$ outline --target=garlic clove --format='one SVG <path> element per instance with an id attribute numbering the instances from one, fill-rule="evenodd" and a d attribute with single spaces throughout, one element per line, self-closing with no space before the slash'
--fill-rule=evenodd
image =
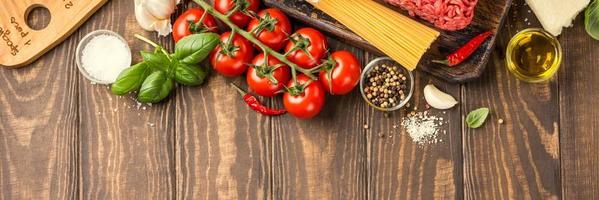
<path id="1" fill-rule="evenodd" d="M 425 99 L 430 106 L 437 109 L 444 110 L 449 109 L 453 107 L 458 104 L 457 100 L 453 97 L 450 95 L 439 90 L 438 88 L 431 84 L 428 84 L 424 89 L 424 93 Z"/>
<path id="2" fill-rule="evenodd" d="M 136 19 L 139 25 L 145 30 L 150 31 L 154 31 L 153 27 L 155 22 L 159 20 L 152 15 L 145 9 L 143 4 L 140 3 L 144 0 L 135 0 L 136 3 L 135 8 L 135 13 Z"/>
<path id="3" fill-rule="evenodd" d="M 147 11 L 151 14 L 158 19 L 170 19 L 171 14 L 174 13 L 175 9 L 176 3 L 174 0 L 142 0 L 142 4 Z"/>
<path id="4" fill-rule="evenodd" d="M 154 26 L 154 30 L 157 31 L 160 36 L 165 36 L 169 35 L 172 31 L 172 26 L 170 22 L 170 20 L 159 20 L 161 21 L 157 21 Z"/>
<path id="5" fill-rule="evenodd" d="M 135 0 L 135 18 L 140 27 L 147 31 L 152 31 L 151 26 L 152 28 L 152 23 L 157 20 L 157 19 L 145 10 L 142 4 L 137 3 L 141 1 L 142 0 Z"/>
<path id="6" fill-rule="evenodd" d="M 176 5 L 181 0 L 135 0 L 135 13 L 136 19 L 139 25 L 145 30 L 150 31 L 154 31 L 158 32 L 162 36 L 166 36 L 172 32 L 172 27 L 170 19 L 171 14 L 174 13 Z"/>

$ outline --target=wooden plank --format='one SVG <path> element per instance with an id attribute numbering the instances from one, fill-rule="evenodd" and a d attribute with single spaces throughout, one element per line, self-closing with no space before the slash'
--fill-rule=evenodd
<path id="1" fill-rule="evenodd" d="M 368 130 L 368 183 L 369 199 L 463 199 L 462 184 L 461 122 L 459 105 L 452 109 L 445 111 L 427 109 L 422 89 L 431 82 L 441 90 L 449 93 L 458 100 L 460 96 L 460 86 L 449 84 L 441 80 L 433 78 L 422 73 L 415 72 L 415 88 L 413 98 L 410 103 L 410 107 L 391 113 L 386 118 L 385 114 L 372 109 L 368 110 L 366 115 L 371 129 Z M 439 131 L 437 143 L 420 145 L 415 143 L 405 129 L 400 125 L 406 115 L 412 112 L 424 112 L 425 110 L 429 115 L 443 118 L 444 124 Z M 374 59 L 374 56 L 370 55 L 367 60 Z"/>
<path id="2" fill-rule="evenodd" d="M 366 179 L 366 137 L 363 126 L 367 119 L 366 112 L 368 108 L 359 94 L 359 90 L 356 90 L 348 96 L 328 96 L 324 110 L 317 118 L 310 120 L 300 120 L 288 115 L 283 117 L 272 118 L 273 144 L 273 199 L 363 199 L 367 198 Z M 331 50 L 341 49 L 352 50 L 359 58 L 363 57 L 363 51 L 330 39 Z M 273 106 L 282 107 L 281 101 L 277 99 Z"/>
<path id="3" fill-rule="evenodd" d="M 599 64 L 599 42 L 594 40 L 586 33 L 583 25 L 584 17 L 580 15 L 575 22 L 574 28 L 566 29 L 560 39 L 565 55 L 559 78 L 560 86 L 560 131 L 562 175 L 562 191 L 563 199 L 599 199 L 599 160 L 597 149 L 599 145 L 599 136 L 597 135 L 599 114 L 596 103 L 599 80 L 596 79 L 599 73 L 596 69 Z"/>
<path id="4" fill-rule="evenodd" d="M 477 6 L 475 15 L 471 25 L 462 30 L 456 31 L 445 31 L 441 30 L 441 35 L 424 56 L 417 68 L 432 75 L 453 82 L 466 82 L 480 77 L 484 70 L 489 57 L 494 47 L 495 36 L 488 40 L 471 58 L 467 60 L 458 67 L 448 68 L 432 63 L 431 60 L 442 58 L 460 47 L 472 38 L 485 31 L 498 32 L 510 6 L 511 0 L 479 0 Z M 332 34 L 352 44 L 363 48 L 374 53 L 382 54 L 378 49 L 337 21 L 304 1 L 291 1 L 265 0 L 266 5 L 280 8 L 286 12 L 291 16 L 319 29 Z M 386 4 L 391 8 L 406 15 L 409 15 L 405 10 Z M 427 25 L 436 29 L 433 25 L 423 20 L 418 19 Z M 382 3 L 384 0 L 376 0 Z"/>
<path id="5" fill-rule="evenodd" d="M 173 99 L 152 106 L 142 105 L 138 108 L 131 96 L 125 97 L 118 97 L 112 94 L 107 86 L 97 85 L 92 84 L 81 76 L 79 80 L 80 89 L 79 93 L 80 105 L 79 103 L 81 143 L 81 199 L 173 199 L 175 183 L 174 126 L 174 116 L 175 108 Z M 141 60 L 138 51 L 153 49 L 148 45 L 136 39 L 132 35 L 142 33 L 152 39 L 156 39 L 155 34 L 143 31 L 136 22 L 133 11 L 134 2 L 126 0 L 113 0 L 104 7 L 76 34 L 79 38 L 94 30 L 101 29 L 110 29 L 123 35 L 128 41 L 132 49 L 134 62 Z M 157 41 L 170 50 L 173 46 L 170 38 L 164 38 Z M 76 68 L 70 64 L 69 68 Z"/>
<path id="6" fill-rule="evenodd" d="M 560 185 L 559 124 L 558 80 L 554 80 L 543 84 L 530 84 L 519 81 L 507 71 L 503 53 L 509 40 L 515 33 L 528 27 L 539 27 L 539 23 L 522 0 L 518 0 L 513 4 L 510 16 L 503 29 L 503 33 L 499 36 L 498 45 L 489 64 L 487 73 L 478 81 L 468 84 L 464 87 L 463 106 L 463 118 L 470 111 L 480 107 L 489 107 L 492 112 L 486 123 L 482 128 L 473 130 L 466 127 L 463 135 L 464 175 L 464 199 L 560 199 Z M 498 119 L 503 119 L 506 123 L 500 124 Z"/>
<path id="7" fill-rule="evenodd" d="M 230 79 L 213 73 L 206 84 L 198 87 L 190 87 L 180 88 L 176 95 L 176 168 L 177 174 L 176 199 L 271 199 L 271 149 L 270 118 L 258 114 L 248 108 L 238 94 L 228 83 L 234 82 L 244 88 L 248 88 L 239 82 L 246 80 L 241 78 Z"/>
<path id="8" fill-rule="evenodd" d="M 269 118 L 262 116 L 247 108 L 240 97 L 229 85 L 230 80 L 220 76 L 213 76 L 207 84 L 199 87 L 189 88 L 181 88 L 176 96 L 176 142 L 177 199 L 271 199 L 270 181 L 271 143 L 269 128 L 270 124 Z"/>
<path id="9" fill-rule="evenodd" d="M 72 49 L 78 44 L 76 39 L 71 38 L 57 48 L 29 66 L 21 69 L 0 68 L 0 109 L 0 199 L 75 199 L 78 195 L 78 131 L 78 115 L 77 106 L 78 72 L 76 67 L 64 67 L 75 63 Z M 48 15 L 34 15 L 30 21 L 47 23 L 50 19 Z"/>

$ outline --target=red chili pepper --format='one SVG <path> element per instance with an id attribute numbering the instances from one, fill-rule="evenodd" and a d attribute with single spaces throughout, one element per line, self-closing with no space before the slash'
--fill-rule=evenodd
<path id="1" fill-rule="evenodd" d="M 256 97 L 246 92 L 240 88 L 236 85 L 231 83 L 231 84 L 243 97 L 243 99 L 246 103 L 251 109 L 260 113 L 264 115 L 271 116 L 276 116 L 285 114 L 287 111 L 282 109 L 278 110 L 279 109 L 272 109 L 265 106 L 260 103 Z"/>
<path id="2" fill-rule="evenodd" d="M 451 67 L 455 66 L 461 63 L 473 54 L 489 37 L 493 35 L 493 33 L 489 31 L 487 31 L 475 37 L 466 44 L 453 53 L 448 56 L 446 60 L 434 60 L 431 62 L 443 64 Z"/>

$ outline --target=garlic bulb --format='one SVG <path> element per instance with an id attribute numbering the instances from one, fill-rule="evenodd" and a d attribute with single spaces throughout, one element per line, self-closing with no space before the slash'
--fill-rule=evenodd
<path id="1" fill-rule="evenodd" d="M 431 84 L 428 84 L 424 89 L 424 93 L 425 99 L 430 106 L 437 109 L 444 110 L 449 109 L 453 107 L 458 104 L 458 103 L 455 98 L 450 95 L 439 90 L 438 88 Z"/>
<path id="2" fill-rule="evenodd" d="M 144 30 L 151 31 L 156 31 L 162 36 L 166 36 L 172 32 L 172 27 L 170 19 L 172 13 L 174 13 L 176 6 L 181 0 L 135 0 L 135 13 L 136 19 L 138 23 Z"/>

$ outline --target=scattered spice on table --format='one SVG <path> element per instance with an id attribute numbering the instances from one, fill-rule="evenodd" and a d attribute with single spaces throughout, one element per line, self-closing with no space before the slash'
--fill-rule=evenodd
<path id="1" fill-rule="evenodd" d="M 401 124 L 406 130 L 409 135 L 412 139 L 415 144 L 420 145 L 434 144 L 442 140 L 438 137 L 442 133 L 442 127 L 445 123 L 443 118 L 432 115 L 427 111 L 421 112 L 414 111 L 404 118 Z"/>
<path id="2" fill-rule="evenodd" d="M 383 65 L 374 67 L 373 70 L 368 73 L 364 90 L 367 99 L 377 107 L 384 108 L 393 108 L 406 99 L 407 91 L 406 93 L 407 85 L 407 78 L 404 74 L 404 69 L 395 65 L 390 65 L 383 64 Z"/>
<path id="3" fill-rule="evenodd" d="M 260 103 L 256 97 L 244 91 L 236 85 L 235 84 L 231 84 L 243 97 L 243 99 L 246 103 L 251 109 L 260 113 L 264 115 L 271 116 L 276 116 L 285 114 L 287 111 L 283 109 L 275 109 L 269 108 L 264 105 Z"/>

